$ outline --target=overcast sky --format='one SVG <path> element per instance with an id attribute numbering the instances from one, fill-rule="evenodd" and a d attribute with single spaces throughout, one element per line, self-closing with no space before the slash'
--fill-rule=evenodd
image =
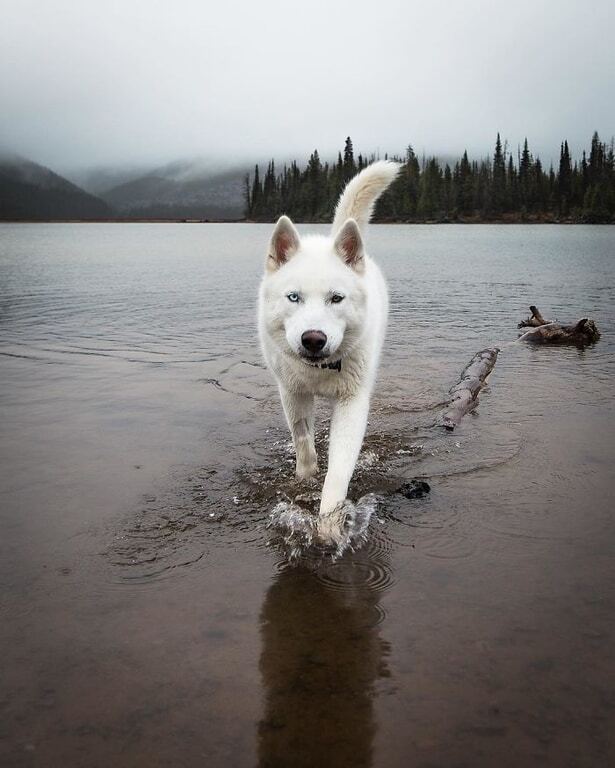
<path id="1" fill-rule="evenodd" d="M 341 2 L 334 0 L 216 0 L 0 0 L 0 144 L 59 170 L 101 165 L 160 163 L 193 156 L 218 157 L 231 162 L 276 157 L 304 156 L 317 146 L 325 156 L 335 153 L 349 133 L 357 150 L 400 153 L 409 142 L 420 152 L 448 154 L 467 149 L 476 156 L 491 152 L 497 130 L 515 147 L 527 134 L 532 149 L 548 160 L 558 153 L 560 140 L 567 137 L 576 156 L 596 128 L 606 140 L 615 132 L 615 1 L 515 0 L 511 2 L 468 0 L 385 0 Z"/>

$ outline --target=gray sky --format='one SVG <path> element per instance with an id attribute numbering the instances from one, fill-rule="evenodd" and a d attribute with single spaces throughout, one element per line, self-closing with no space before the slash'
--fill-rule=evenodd
<path id="1" fill-rule="evenodd" d="M 561 139 L 567 137 L 576 156 L 596 128 L 605 140 L 615 133 L 615 57 L 613 41 L 615 1 L 517 0 L 511 2 L 468 0 L 353 1 L 193 0 L 0 0 L 0 144 L 60 170 L 99 165 L 159 163 L 192 156 L 220 157 L 232 162 L 275 157 L 305 156 L 316 146 L 325 156 L 337 151 L 349 133 L 357 150 L 401 152 L 410 141 L 418 152 L 454 154 L 466 147 L 474 155 L 490 154 L 497 130 L 515 147 L 527 134 L 532 149 L 548 160 L 557 154 Z"/>

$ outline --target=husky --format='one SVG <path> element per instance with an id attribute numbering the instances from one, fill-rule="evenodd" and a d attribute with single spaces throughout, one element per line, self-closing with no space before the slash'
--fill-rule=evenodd
<path id="1" fill-rule="evenodd" d="M 270 239 L 258 303 L 258 326 L 263 355 L 278 384 L 282 404 L 295 449 L 297 479 L 306 480 L 316 475 L 318 466 L 314 440 L 315 395 L 327 398 L 333 405 L 329 434 L 328 468 L 322 490 L 317 528 L 324 539 L 335 539 L 335 529 L 362 444 L 367 422 L 370 400 L 386 330 L 388 306 L 387 287 L 381 271 L 365 251 L 364 232 L 377 200 L 398 174 L 400 165 L 389 161 L 378 161 L 365 168 L 347 184 L 338 202 L 330 236 L 312 235 L 301 237 L 288 216 L 279 217 Z"/>

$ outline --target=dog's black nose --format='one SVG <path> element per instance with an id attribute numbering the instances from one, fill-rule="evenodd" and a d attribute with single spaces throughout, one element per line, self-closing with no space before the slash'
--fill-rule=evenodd
<path id="1" fill-rule="evenodd" d="M 327 341 L 327 336 L 322 331 L 314 330 L 308 330 L 303 333 L 301 337 L 301 341 L 304 348 L 314 355 L 321 351 L 324 347 Z"/>

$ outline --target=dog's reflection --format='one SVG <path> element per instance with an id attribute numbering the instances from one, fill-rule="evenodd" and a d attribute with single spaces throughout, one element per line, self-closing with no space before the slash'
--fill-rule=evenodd
<path id="1" fill-rule="evenodd" d="M 386 665 L 387 645 L 380 637 L 378 627 L 380 612 L 376 592 L 352 583 L 353 563 L 337 564 L 349 572 L 342 591 L 322 583 L 313 572 L 290 567 L 280 573 L 267 592 L 261 614 L 262 653 L 260 665 L 265 693 L 265 714 L 259 724 L 259 768 L 334 766 L 370 766 L 372 761 L 372 742 L 375 730 L 372 708 L 375 681 L 380 676 L 388 676 Z"/>

